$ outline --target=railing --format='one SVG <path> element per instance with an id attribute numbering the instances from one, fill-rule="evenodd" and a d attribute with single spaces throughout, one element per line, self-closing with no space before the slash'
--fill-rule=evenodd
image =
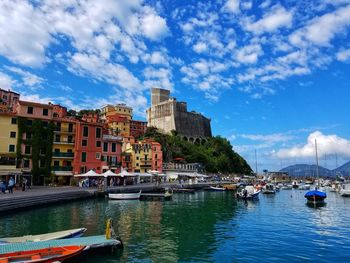
<path id="1" fill-rule="evenodd" d="M 53 166 L 51 167 L 52 171 L 72 171 L 73 169 L 73 167 L 71 166 Z"/>
<path id="2" fill-rule="evenodd" d="M 57 127 L 54 131 L 54 132 L 65 133 L 75 133 L 74 129 L 57 129 Z"/>
<path id="3" fill-rule="evenodd" d="M 152 161 L 152 158 L 146 158 L 148 159 L 144 158 L 140 158 L 141 161 Z"/>
<path id="4" fill-rule="evenodd" d="M 69 144 L 74 144 L 74 141 L 70 140 L 63 140 L 65 139 L 57 140 L 55 138 L 54 143 Z"/>
<path id="5" fill-rule="evenodd" d="M 72 157 L 72 158 L 74 157 L 74 153 L 70 152 L 53 152 L 52 156 L 55 157 Z"/>

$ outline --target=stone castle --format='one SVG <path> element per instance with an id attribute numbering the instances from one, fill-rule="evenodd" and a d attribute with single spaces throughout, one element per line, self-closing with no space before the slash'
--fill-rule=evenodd
<path id="1" fill-rule="evenodd" d="M 170 91 L 168 90 L 156 88 L 152 88 L 151 93 L 151 107 L 147 111 L 147 116 L 148 126 L 157 128 L 164 133 L 170 133 L 174 130 L 185 139 L 190 141 L 194 141 L 212 136 L 211 130 L 210 119 L 199 113 L 193 111 L 189 112 L 187 110 L 187 103 L 178 101 L 174 98 L 170 97 Z"/>

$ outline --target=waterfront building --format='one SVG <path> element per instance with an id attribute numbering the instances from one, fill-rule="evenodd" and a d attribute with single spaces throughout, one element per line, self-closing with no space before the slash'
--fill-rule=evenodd
<path id="1" fill-rule="evenodd" d="M 16 152 L 18 131 L 17 122 L 17 117 L 14 113 L 4 112 L 0 112 L 0 172 L 0 177 L 8 181 L 10 176 L 14 176 L 16 180 L 21 173 L 21 170 L 16 167 Z"/>
<path id="2" fill-rule="evenodd" d="M 9 90 L 0 89 L 0 112 L 14 112 L 16 108 L 17 103 L 20 99 L 20 94 L 13 91 Z"/>
<path id="3" fill-rule="evenodd" d="M 147 129 L 147 122 L 143 121 L 134 120 L 130 120 L 130 135 L 134 137 L 134 138 L 138 138 L 143 137 Z"/>
<path id="4" fill-rule="evenodd" d="M 199 141 L 204 138 L 212 136 L 211 130 L 210 119 L 199 113 L 193 111 L 189 112 L 187 110 L 187 102 L 179 102 L 174 98 L 170 98 L 170 91 L 168 90 L 156 88 L 152 88 L 151 93 L 151 107 L 147 111 L 147 119 L 149 127 L 156 127 L 161 132 L 169 134 L 174 131 L 185 139 L 191 141 Z"/>
<path id="5" fill-rule="evenodd" d="M 125 104 L 118 104 L 116 105 L 107 105 L 103 107 L 102 106 L 101 112 L 101 116 L 100 116 L 102 120 L 106 120 L 107 117 L 117 115 L 126 117 L 128 120 L 132 119 L 132 108 L 128 106 Z"/>
<path id="6" fill-rule="evenodd" d="M 53 108 L 52 103 L 44 104 L 25 101 L 18 101 L 16 106 L 18 129 L 18 135 L 17 154 L 18 164 L 21 168 L 23 176 L 29 176 L 32 182 L 36 184 L 42 184 L 45 182 L 45 178 L 49 178 L 51 171 L 51 163 L 53 139 L 53 123 L 52 125 Z"/>
<path id="7" fill-rule="evenodd" d="M 76 124 L 77 120 L 75 118 L 67 116 L 67 108 L 63 107 L 59 105 L 53 105 L 53 122 L 54 126 L 53 147 L 51 169 L 52 174 L 58 177 L 57 181 L 61 184 L 69 184 L 71 179 L 73 178 L 73 165 L 75 144 Z"/>
<path id="8" fill-rule="evenodd" d="M 111 115 L 106 117 L 106 122 L 108 126 L 108 128 L 112 130 L 114 134 L 121 136 L 129 136 L 130 134 L 130 119 L 127 117 L 128 116 L 115 114 L 116 115 Z"/>
<path id="9" fill-rule="evenodd" d="M 161 146 L 159 143 L 149 139 L 141 141 L 130 144 L 132 149 L 131 158 L 133 166 L 133 172 L 142 173 L 146 173 L 150 171 L 155 171 L 162 172 L 162 155 Z"/>
<path id="10" fill-rule="evenodd" d="M 101 173 L 102 171 L 101 162 L 102 154 L 103 132 L 103 124 L 99 120 L 99 116 L 95 114 L 84 115 L 81 120 L 76 123 L 76 131 L 74 152 L 73 169 L 73 174 L 80 174 L 85 173 L 92 169 L 96 172 Z"/>
<path id="11" fill-rule="evenodd" d="M 102 168 L 102 172 L 104 172 L 108 170 L 110 170 L 115 173 L 117 173 L 121 172 L 121 166 L 122 162 L 121 158 L 122 152 L 122 147 L 123 139 L 121 136 L 117 136 L 109 134 L 104 134 L 103 137 L 103 145 L 101 163 Z M 105 130 L 106 133 L 109 130 Z"/>

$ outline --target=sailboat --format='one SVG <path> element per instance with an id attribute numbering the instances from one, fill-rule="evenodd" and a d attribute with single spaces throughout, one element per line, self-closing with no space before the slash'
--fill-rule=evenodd
<path id="1" fill-rule="evenodd" d="M 321 191 L 318 190 L 319 185 L 314 188 L 316 189 L 315 190 L 309 191 L 306 193 L 304 197 L 306 198 L 308 203 L 315 204 L 323 204 L 327 196 L 325 192 Z M 316 172 L 317 178 L 319 179 L 318 159 L 317 146 L 317 142 L 315 138 L 315 142 L 316 160 Z M 319 180 L 318 180 L 318 184 L 319 184 Z"/>

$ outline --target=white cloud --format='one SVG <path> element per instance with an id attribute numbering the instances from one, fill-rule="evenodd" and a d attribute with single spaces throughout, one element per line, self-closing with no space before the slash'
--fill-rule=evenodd
<path id="1" fill-rule="evenodd" d="M 42 88 L 41 85 L 45 80 L 42 78 L 36 75 L 17 67 L 15 67 L 5 66 L 4 68 L 11 72 L 18 74 L 22 79 L 24 85 L 32 89 L 33 90 L 40 88 Z"/>
<path id="2" fill-rule="evenodd" d="M 240 7 L 240 1 L 238 0 L 227 0 L 223 8 L 224 10 L 235 14 L 240 12 L 239 5 Z"/>
<path id="3" fill-rule="evenodd" d="M 0 72 L 0 87 L 3 89 L 7 89 L 5 90 L 11 89 L 12 89 L 12 88 L 16 82 L 15 80 L 14 80 L 8 75 L 2 72 Z"/>
<path id="4" fill-rule="evenodd" d="M 339 51 L 336 55 L 337 60 L 342 61 L 340 62 L 345 62 L 350 60 L 350 49 L 346 49 L 346 50 Z"/>
<path id="5" fill-rule="evenodd" d="M 153 40 L 158 40 L 164 37 L 169 34 L 169 30 L 167 26 L 166 21 L 165 19 L 157 15 L 153 9 L 149 8 L 147 8 L 146 15 L 142 18 L 141 19 L 141 27 L 144 35 L 150 39 Z"/>
<path id="6" fill-rule="evenodd" d="M 207 51 L 207 45 L 203 42 L 199 42 L 197 43 L 193 46 L 193 50 L 197 53 L 203 53 Z"/>
<path id="7" fill-rule="evenodd" d="M 242 138 L 247 139 L 254 141 L 259 141 L 264 142 L 269 144 L 273 144 L 279 142 L 286 142 L 296 138 L 295 137 L 295 136 L 287 134 L 280 133 L 277 133 L 273 134 L 269 134 L 265 135 L 259 134 L 242 134 L 238 135 Z"/>
<path id="8" fill-rule="evenodd" d="M 37 67 L 41 66 L 42 64 L 46 62 L 45 51 L 52 40 L 50 33 L 50 26 L 41 12 L 37 12 L 32 5 L 25 1 L 13 0 L 15 1 L 1 1 L 0 4 L 0 54 L 6 57 L 13 62 L 22 65 Z"/>
<path id="9" fill-rule="evenodd" d="M 145 69 L 143 73 L 145 77 L 145 82 L 144 80 L 143 84 L 145 87 L 150 88 L 156 87 L 161 88 L 168 89 L 172 91 L 173 89 L 173 83 L 171 82 L 172 76 L 171 70 L 166 68 L 157 68 L 149 67 Z"/>
<path id="10" fill-rule="evenodd" d="M 258 57 L 262 54 L 262 50 L 260 45 L 254 44 L 253 45 L 249 45 L 242 48 L 236 52 L 236 60 L 239 62 L 246 64 L 253 64 L 257 62 L 258 61 Z"/>
<path id="11" fill-rule="evenodd" d="M 321 46 L 328 46 L 331 44 L 329 43 L 337 34 L 344 33 L 344 31 L 350 24 L 350 5 L 337 9 L 334 13 L 328 13 L 322 16 L 315 18 L 310 22 L 303 28 L 293 33 L 289 38 L 291 43 L 296 46 L 305 46 L 309 42 L 316 45 Z"/>
<path id="12" fill-rule="evenodd" d="M 290 148 L 282 149 L 276 152 L 276 156 L 280 158 L 290 158 L 307 157 L 311 157 L 315 156 L 315 140 L 317 140 L 318 153 L 320 157 L 326 154 L 338 154 L 342 156 L 350 157 L 350 140 L 340 137 L 336 135 L 326 135 L 319 131 L 315 131 L 308 136 L 306 144 L 301 146 L 297 146 Z"/>
<path id="13" fill-rule="evenodd" d="M 293 13 L 292 11 L 288 11 L 283 7 L 278 5 L 273 7 L 272 8 L 268 13 L 266 13 L 263 17 L 263 18 L 255 22 L 253 22 L 247 21 L 245 24 L 245 28 L 249 31 L 259 34 L 266 32 L 272 32 L 282 27 L 289 27 L 292 25 Z"/>

